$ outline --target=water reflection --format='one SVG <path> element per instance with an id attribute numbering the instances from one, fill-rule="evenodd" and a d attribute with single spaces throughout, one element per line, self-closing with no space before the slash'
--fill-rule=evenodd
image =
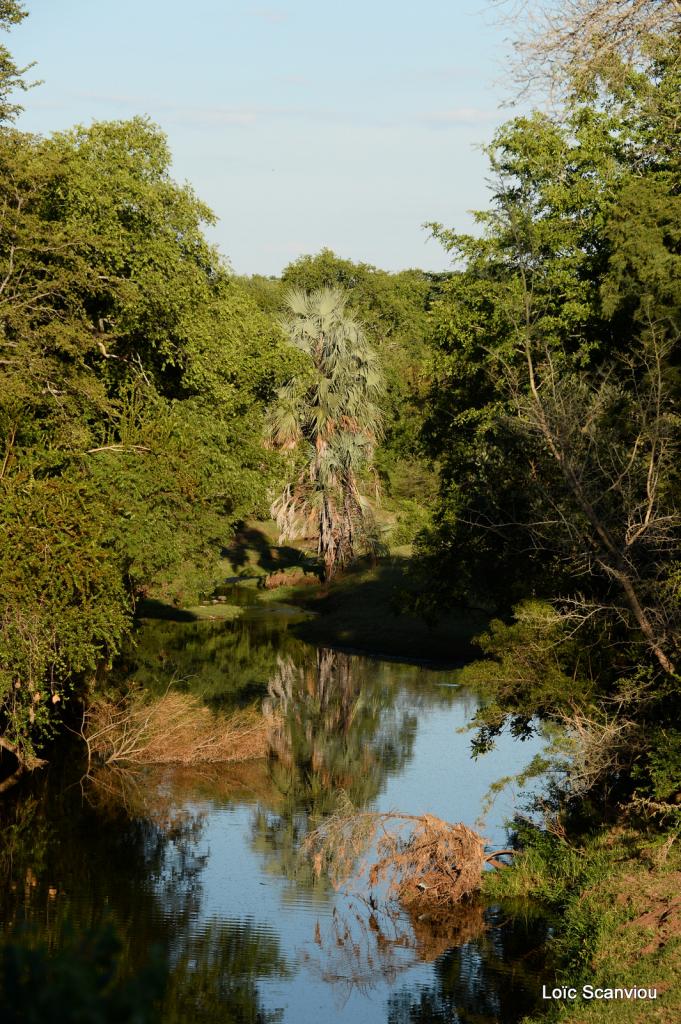
<path id="1" fill-rule="evenodd" d="M 111 920 L 123 939 L 117 968 L 123 978 L 138 978 L 152 950 L 159 951 L 168 969 L 160 1019 L 171 1024 L 183 1024 L 187 1021 L 262 1024 L 274 1018 L 261 1005 L 257 986 L 261 978 L 286 976 L 290 971 L 276 932 L 267 922 L 210 918 L 201 922 L 199 912 L 203 899 L 201 877 L 208 858 L 200 843 L 206 816 L 184 810 L 173 819 L 130 817 L 115 801 L 93 808 L 83 797 L 71 774 L 53 772 L 35 785 L 31 794 L 2 805 L 0 853 L 0 913 L 2 942 L 24 935 L 22 941 L 41 942 L 50 951 L 71 947 L 73 934 L 99 936 Z M 73 964 L 74 984 L 79 984 L 79 965 Z"/>
<path id="2" fill-rule="evenodd" d="M 417 912 L 410 913 L 391 906 L 377 906 L 374 902 L 359 899 L 349 902 L 340 913 L 337 908 L 324 928 L 318 923 L 315 933 L 315 943 L 320 948 L 316 955 L 307 954 L 306 961 L 322 980 L 337 987 L 346 999 L 355 990 L 366 995 L 385 982 L 392 988 L 400 976 L 418 964 L 432 962 L 453 947 L 473 942 L 483 936 L 488 927 L 484 905 L 479 901 L 470 901 L 435 917 Z"/>
<path id="3" fill-rule="evenodd" d="M 426 985 L 405 986 L 391 995 L 388 1002 L 387 1024 L 478 1024 L 482 1021 L 502 1023 L 512 1018 L 516 1020 L 537 1011 L 537 977 L 544 964 L 544 944 L 549 934 L 549 926 L 543 914 L 532 914 L 526 905 L 523 912 L 511 917 L 508 908 L 492 907 L 484 914 L 484 927 L 475 935 L 475 940 L 454 944 L 435 961 L 432 982 Z"/>
<path id="4" fill-rule="evenodd" d="M 258 988 L 261 979 L 286 977 L 290 972 L 286 959 L 282 956 L 278 937 L 272 929 L 249 921 L 214 921 L 205 925 L 177 950 L 173 950 L 173 963 L 164 1003 L 163 1021 L 169 1024 L 184 1024 L 188 1021 L 204 1024 L 223 1022 L 230 1024 L 260 1024 L 281 1018 L 278 1013 L 266 1011 L 261 1004 Z"/>
<path id="5" fill-rule="evenodd" d="M 53 950 L 63 947 L 69 920 L 79 934 L 112 918 L 123 938 L 121 972 L 133 976 L 154 946 L 160 949 L 168 974 L 161 1020 L 172 1022 L 315 1022 L 325 1015 L 332 1022 L 516 1021 L 536 1006 L 536 976 L 546 924 L 473 904 L 442 920 L 399 914 L 392 917 L 338 894 L 299 864 L 298 845 L 312 824 L 335 809 L 341 790 L 358 806 L 432 813 L 473 824 L 488 782 L 530 760 L 512 741 L 500 745 L 496 761 L 471 763 L 467 738 L 455 732 L 473 714 L 474 700 L 445 685 L 448 677 L 418 668 L 312 648 L 266 622 L 225 624 L 164 622 L 146 626 L 119 669 L 158 694 L 172 683 L 224 708 L 263 699 L 272 722 L 270 758 L 228 769 L 157 771 L 125 780 L 109 775 L 83 794 L 69 754 L 62 769 L 55 765 L 0 805 L 0 930 L 5 939 L 23 922 L 32 923 Z"/>
<path id="6" fill-rule="evenodd" d="M 260 804 L 252 821 L 252 847 L 263 859 L 268 870 L 316 890 L 325 890 L 324 880 L 314 879 L 308 863 L 301 861 L 297 852 L 303 838 L 318 819 L 335 811 L 342 794 L 358 807 L 369 804 L 381 789 L 388 772 L 401 770 L 411 756 L 416 719 L 412 709 L 396 707 L 397 688 L 375 678 L 375 662 L 333 650 L 303 648 L 295 662 L 291 656 L 278 656 L 276 669 L 270 679 L 264 707 L 272 722 L 270 738 L 270 776 L 274 791 L 280 795 L 279 808 Z"/>
<path id="7" fill-rule="evenodd" d="M 161 696 L 170 684 L 185 692 L 191 692 L 215 708 L 249 704 L 266 696 L 268 681 L 276 670 L 279 658 L 283 656 L 297 658 L 306 646 L 294 637 L 281 624 L 264 621 L 247 623 L 238 621 L 231 624 L 215 622 L 150 622 L 138 631 L 133 644 L 128 648 L 116 667 L 116 676 L 132 677 L 152 694 Z"/>
<path id="8" fill-rule="evenodd" d="M 279 713 L 279 724 L 273 729 L 271 743 L 274 781 L 280 790 L 288 795 L 293 806 L 318 816 L 334 811 L 339 791 L 343 791 L 356 806 L 364 806 L 377 795 L 387 772 L 400 770 L 410 758 L 416 719 L 411 709 L 395 709 L 396 688 L 370 678 L 369 667 L 376 665 L 366 659 L 327 649 L 306 653 L 296 664 L 291 658 L 280 659 L 268 687 L 267 710 Z"/>

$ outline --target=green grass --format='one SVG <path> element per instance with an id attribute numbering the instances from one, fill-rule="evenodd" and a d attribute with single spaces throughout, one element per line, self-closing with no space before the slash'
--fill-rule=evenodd
<path id="1" fill-rule="evenodd" d="M 657 987 L 659 997 L 654 1001 L 577 1000 L 551 1003 L 548 1019 L 574 1024 L 585 1022 L 655 1022 L 667 1024 L 681 1020 L 681 849 L 673 837 L 650 837 L 632 830 L 608 830 L 576 847 L 541 833 L 529 838 L 528 845 L 512 869 L 491 875 L 486 880 L 487 895 L 495 899 L 537 897 L 553 907 L 560 922 L 551 946 L 558 965 L 558 984 L 576 987 L 580 992 L 583 983 L 601 987 Z"/>
<path id="2" fill-rule="evenodd" d="M 199 605 L 188 608 L 187 610 L 196 620 L 209 620 L 232 621 L 240 617 L 243 612 L 243 608 L 233 605 L 220 603 L 218 604 Z"/>

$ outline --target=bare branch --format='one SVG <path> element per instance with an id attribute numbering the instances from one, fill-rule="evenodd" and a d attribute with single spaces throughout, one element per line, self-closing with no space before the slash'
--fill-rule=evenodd
<path id="1" fill-rule="evenodd" d="M 559 97 L 572 90 L 591 86 L 596 82 L 611 75 L 618 65 L 638 66 L 646 57 L 649 41 L 673 31 L 681 24 L 681 0 L 493 0 L 496 9 L 506 9 L 506 19 L 513 29 L 516 40 L 514 47 L 517 55 L 513 70 L 515 79 L 523 93 L 547 87 L 551 96 Z"/>

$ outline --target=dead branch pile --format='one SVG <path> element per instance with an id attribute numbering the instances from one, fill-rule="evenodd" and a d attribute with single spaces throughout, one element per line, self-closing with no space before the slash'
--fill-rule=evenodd
<path id="1" fill-rule="evenodd" d="M 169 764 L 194 765 L 245 761 L 267 755 L 270 724 L 256 709 L 237 710 L 227 714 L 215 714 L 192 695 L 170 692 L 160 698 L 151 700 L 139 689 L 116 701 L 100 697 L 91 703 L 84 714 L 82 736 L 87 746 L 89 760 L 110 766 L 121 764 L 130 767 Z"/>
<path id="2" fill-rule="evenodd" d="M 305 839 L 300 852 L 311 859 L 316 874 L 327 873 L 334 886 L 339 887 L 352 879 L 366 878 L 371 888 L 384 885 L 388 898 L 396 898 L 404 907 L 443 908 L 454 906 L 480 888 L 482 875 L 486 863 L 498 864 L 499 853 L 486 853 L 484 838 L 464 825 L 448 823 L 432 815 L 413 815 L 390 812 L 358 812 L 347 806 L 340 812 L 330 817 Z"/>

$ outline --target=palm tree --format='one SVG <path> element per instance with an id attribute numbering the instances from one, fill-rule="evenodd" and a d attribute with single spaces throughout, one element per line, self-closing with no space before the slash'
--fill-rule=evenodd
<path id="1" fill-rule="evenodd" d="M 326 287 L 309 293 L 295 288 L 286 295 L 287 313 L 283 322 L 291 343 L 305 355 L 305 368 L 280 389 L 271 417 L 271 438 L 274 446 L 296 453 L 295 480 L 271 506 L 283 540 L 310 535 L 311 530 L 318 533 L 318 551 L 327 581 L 354 556 L 359 547 L 373 546 L 371 509 L 359 489 L 359 480 L 371 473 L 374 448 L 381 434 L 382 416 L 378 403 L 384 391 L 383 378 L 376 355 L 368 343 L 361 325 L 346 311 L 347 295 L 342 289 Z"/>

